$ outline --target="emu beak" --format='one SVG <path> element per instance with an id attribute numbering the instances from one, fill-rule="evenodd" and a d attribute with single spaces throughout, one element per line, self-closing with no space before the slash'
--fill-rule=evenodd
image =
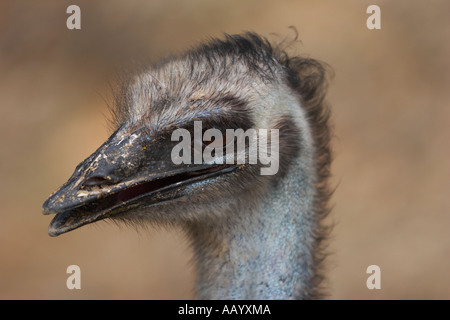
<path id="1" fill-rule="evenodd" d="M 152 206 L 160 203 L 170 201 L 190 195 L 185 187 L 194 182 L 235 170 L 236 166 L 203 164 L 197 165 L 175 165 L 171 159 L 171 152 L 175 143 L 166 139 L 151 137 L 143 128 L 130 134 L 119 128 L 105 143 L 90 156 L 78 165 L 70 179 L 47 199 L 43 205 L 43 214 L 56 214 L 49 226 L 48 232 L 49 236 L 56 236 L 88 224 L 135 209 Z"/>

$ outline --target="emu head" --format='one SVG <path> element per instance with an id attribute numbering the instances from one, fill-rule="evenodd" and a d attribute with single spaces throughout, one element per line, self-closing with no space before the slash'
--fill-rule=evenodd
<path id="1" fill-rule="evenodd" d="M 316 153 L 324 143 L 315 137 L 308 121 L 312 119 L 321 126 L 320 121 L 326 121 L 321 110 L 312 111 L 306 107 L 321 104 L 320 89 L 324 74 L 320 64 L 311 59 L 289 58 L 279 48 L 274 48 L 264 39 L 250 33 L 243 36 L 226 36 L 226 40 L 215 40 L 177 57 L 173 57 L 160 64 L 141 71 L 124 83 L 117 95 L 114 112 L 116 129 L 109 139 L 90 156 L 78 165 L 70 179 L 58 190 L 47 199 L 43 206 L 44 214 L 57 213 L 48 229 L 51 236 L 56 236 L 87 224 L 107 218 L 138 222 L 145 220 L 157 223 L 188 223 L 221 220 L 225 211 L 239 205 L 256 206 L 259 199 L 282 181 L 292 160 L 301 155 L 306 183 L 312 186 L 318 182 L 321 174 L 315 163 Z M 248 160 L 251 156 L 248 143 L 243 151 L 245 163 L 229 162 L 230 152 L 223 152 L 223 161 L 178 163 L 173 162 L 173 151 L 181 141 L 171 138 L 175 129 L 184 129 L 193 136 L 199 121 L 203 130 L 215 129 L 222 133 L 226 145 L 226 129 L 278 129 L 279 170 L 274 175 L 261 175 L 261 169 L 267 165 L 260 162 L 250 164 Z M 214 137 L 199 146 L 203 150 L 211 143 L 221 139 Z M 197 149 L 193 141 L 192 154 Z M 231 157 L 237 159 L 234 148 Z M 307 109 L 301 110 L 301 103 Z M 269 145 L 275 143 L 269 139 Z"/>

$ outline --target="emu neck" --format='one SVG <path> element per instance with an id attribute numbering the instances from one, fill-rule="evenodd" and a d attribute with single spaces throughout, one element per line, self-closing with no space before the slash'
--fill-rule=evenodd
<path id="1" fill-rule="evenodd" d="M 302 299 L 309 298 L 312 292 L 314 272 L 313 258 L 315 218 L 312 213 L 312 201 L 314 194 L 310 178 L 312 173 L 305 172 L 299 159 L 290 168 L 284 178 L 275 185 L 270 186 L 260 199 L 259 203 L 244 201 L 227 215 L 227 220 L 218 221 L 209 225 L 197 224 L 191 230 L 197 268 L 196 290 L 198 299 Z"/>

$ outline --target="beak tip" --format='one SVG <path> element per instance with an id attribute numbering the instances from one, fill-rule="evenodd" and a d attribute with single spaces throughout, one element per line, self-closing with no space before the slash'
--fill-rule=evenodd
<path id="1" fill-rule="evenodd" d="M 51 228 L 49 228 L 48 233 L 49 236 L 52 237 L 56 237 L 60 235 L 60 233 L 58 231 Z"/>
<path id="2" fill-rule="evenodd" d="M 53 210 L 54 204 L 54 200 L 51 195 L 50 197 L 46 199 L 42 206 L 42 211 L 43 215 L 48 215 L 56 212 Z"/>
<path id="3" fill-rule="evenodd" d="M 56 226 L 55 225 L 55 219 L 53 219 L 53 220 L 50 224 L 48 230 L 48 235 L 52 237 L 60 236 L 59 235 L 64 232 L 62 232 L 60 227 Z"/>
<path id="4" fill-rule="evenodd" d="M 93 219 L 90 215 L 86 216 L 83 211 L 81 214 L 75 211 L 68 210 L 70 211 L 58 212 L 51 222 L 48 228 L 48 236 L 55 237 L 73 230 L 85 225 L 96 221 L 101 219 Z"/>

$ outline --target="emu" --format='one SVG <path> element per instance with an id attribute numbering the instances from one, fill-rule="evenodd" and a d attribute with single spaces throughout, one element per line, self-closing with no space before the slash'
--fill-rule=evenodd
<path id="1" fill-rule="evenodd" d="M 186 232 L 193 248 L 197 275 L 195 290 L 198 299 L 312 299 L 322 297 L 324 244 L 328 229 L 323 220 L 330 210 L 327 203 L 331 193 L 328 185 L 329 169 L 331 160 L 330 143 L 329 108 L 324 99 L 327 81 L 327 67 L 315 59 L 287 55 L 284 42 L 274 45 L 254 32 L 240 35 L 226 35 L 221 39 L 213 39 L 185 52 L 143 69 L 129 77 L 116 92 L 113 113 L 115 132 L 90 156 L 78 165 L 70 179 L 43 203 L 43 214 L 56 214 L 47 231 L 52 237 L 103 219 L 110 219 L 138 225 L 146 223 L 180 227 Z M 174 164 L 171 158 L 173 147 L 179 142 L 171 140 L 171 133 L 180 127 L 193 133 L 195 121 L 201 121 L 204 129 L 214 128 L 223 132 L 227 129 L 278 129 L 279 171 L 273 175 L 260 175 L 261 162 L 238 164 L 226 162 L 191 164 Z M 207 147 L 212 140 L 201 145 Z"/>

